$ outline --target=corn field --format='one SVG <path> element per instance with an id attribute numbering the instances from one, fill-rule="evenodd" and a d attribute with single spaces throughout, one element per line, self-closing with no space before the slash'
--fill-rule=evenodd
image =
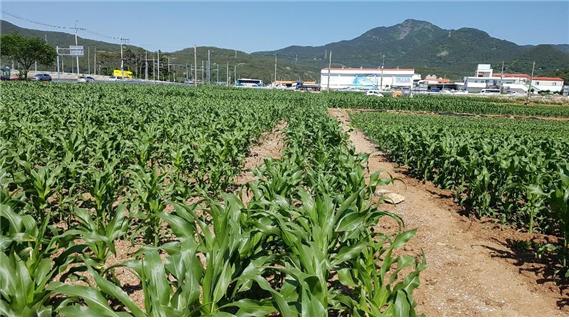
<path id="1" fill-rule="evenodd" d="M 390 159 L 409 168 L 409 172 L 420 179 L 430 181 L 443 188 L 453 190 L 456 201 L 479 216 L 489 216 L 532 232 L 537 231 L 560 236 L 558 242 L 547 244 L 540 249 L 559 253 L 561 263 L 557 268 L 568 276 L 566 259 L 568 255 L 567 239 L 569 235 L 569 123 L 560 121 L 500 119 L 399 114 L 377 112 L 373 113 L 355 113 L 351 115 L 354 125 L 358 126 L 384 150 L 389 154 Z"/>
<path id="2" fill-rule="evenodd" d="M 367 179 L 366 157 L 355 153 L 335 120 L 326 115 L 327 100 L 314 95 L 266 91 L 156 86 L 1 83 L 0 116 L 0 314 L 4 316 L 374 316 L 415 316 L 414 289 L 419 286 L 419 273 L 426 267 L 424 257 L 399 254 L 415 231 L 405 229 L 399 216 L 379 209 L 371 197 L 377 185 L 389 183 L 374 173 Z M 256 180 L 242 187 L 234 184 L 252 143 L 281 120 L 286 122 L 284 155 L 278 160 L 267 160 L 255 170 Z M 376 230 L 379 218 L 392 219 L 400 225 L 400 231 L 387 235 Z M 119 243 L 127 243 L 133 251 L 127 259 L 119 260 Z M 135 277 L 134 283 L 126 283 L 120 274 L 127 272 Z"/>
<path id="3" fill-rule="evenodd" d="M 484 97 L 473 97 L 451 96 L 439 95 L 435 96 L 423 95 L 416 95 L 412 97 L 384 97 L 380 98 L 372 96 L 366 96 L 361 93 L 336 92 L 327 94 L 327 99 L 329 106 L 339 108 L 354 108 L 380 110 L 403 110 L 415 112 L 427 112 L 445 114 L 487 114 L 525 116 L 556 117 L 569 118 L 569 108 L 565 105 L 549 105 L 545 104 L 525 105 L 521 103 Z"/>

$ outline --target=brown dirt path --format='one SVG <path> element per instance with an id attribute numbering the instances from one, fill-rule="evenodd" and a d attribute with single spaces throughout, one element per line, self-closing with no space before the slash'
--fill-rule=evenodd
<path id="1" fill-rule="evenodd" d="M 369 165 L 371 172 L 380 170 L 400 179 L 405 182 L 383 187 L 404 196 L 405 200 L 396 206 L 386 205 L 388 209 L 399 214 L 406 223 L 406 228 L 417 228 L 417 234 L 409 243 L 405 250 L 414 253 L 425 252 L 428 266 L 421 276 L 421 284 L 415 295 L 418 312 L 430 316 L 569 316 L 569 309 L 560 307 L 568 302 L 567 294 L 562 295 L 554 284 L 541 282 L 538 276 L 514 264 L 516 254 L 499 239 L 508 239 L 515 232 L 494 224 L 471 220 L 459 214 L 460 209 L 448 198 L 449 194 L 428 184 L 424 184 L 402 174 L 396 165 L 387 161 L 372 142 L 368 140 L 362 132 L 350 127 L 348 111 L 339 109 L 330 109 L 329 113 L 340 121 L 344 130 L 348 131 L 351 141 L 358 152 L 370 154 Z"/>
<path id="2" fill-rule="evenodd" d="M 251 146 L 249 153 L 244 162 L 242 173 L 235 178 L 235 183 L 238 185 L 243 185 L 254 180 L 255 178 L 253 173 L 253 169 L 263 164 L 264 159 L 280 159 L 285 146 L 284 130 L 288 124 L 284 121 L 280 121 L 270 132 L 266 132 L 261 135 L 255 144 Z"/>

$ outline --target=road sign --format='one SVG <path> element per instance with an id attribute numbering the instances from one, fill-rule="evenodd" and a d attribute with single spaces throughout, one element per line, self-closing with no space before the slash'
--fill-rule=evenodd
<path id="1" fill-rule="evenodd" d="M 82 46 L 71 46 L 69 47 L 70 53 L 70 55 L 75 56 L 83 56 L 84 54 L 84 47 Z"/>
<path id="2" fill-rule="evenodd" d="M 83 56 L 84 54 L 84 47 L 82 46 L 77 46 L 73 45 L 75 46 L 69 46 L 69 48 L 61 48 L 57 47 L 56 50 L 57 50 L 57 54 L 63 56 Z"/>

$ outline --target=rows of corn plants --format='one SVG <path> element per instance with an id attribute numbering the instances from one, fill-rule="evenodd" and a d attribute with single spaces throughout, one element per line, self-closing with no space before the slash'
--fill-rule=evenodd
<path id="1" fill-rule="evenodd" d="M 355 126 L 362 128 L 394 161 L 409 167 L 409 173 L 421 179 L 431 181 L 440 187 L 453 190 L 457 202 L 480 216 L 489 216 L 526 229 L 530 232 L 539 231 L 560 236 L 559 242 L 546 245 L 543 249 L 560 252 L 562 259 L 560 270 L 567 270 L 567 264 L 564 258 L 568 253 L 567 241 L 569 234 L 569 123 L 556 121 L 475 118 L 449 116 L 410 115 L 381 113 L 353 113 L 351 117 Z"/>
<path id="2" fill-rule="evenodd" d="M 535 116 L 544 117 L 558 117 L 569 118 L 569 107 L 566 105 L 543 105 L 539 104 L 525 105 L 521 102 L 510 101 L 501 101 L 470 97 L 450 96 L 439 95 L 435 96 L 429 95 L 415 95 L 412 97 L 384 97 L 380 98 L 373 96 L 367 96 L 361 93 L 355 93 L 338 92 L 325 95 L 329 106 L 339 108 L 356 108 L 382 110 L 401 110 L 417 112 L 450 113 L 482 114 L 499 115 Z"/>
<path id="3" fill-rule="evenodd" d="M 413 291 L 419 284 L 419 272 L 425 267 L 424 258 L 399 254 L 400 249 L 414 234 L 414 230 L 404 231 L 403 222 L 394 214 L 379 210 L 371 198 L 376 185 L 390 182 L 373 175 L 366 181 L 366 158 L 353 152 L 336 122 L 326 116 L 326 103 L 311 95 L 292 95 L 278 92 L 159 86 L 34 84 L 1 84 L 0 119 L 0 313 L 4 316 L 146 316 L 263 315 L 302 316 L 353 315 L 415 315 Z M 255 171 L 256 180 L 238 190 L 233 178 L 239 173 L 251 142 L 280 121 L 286 122 L 286 148 L 281 160 L 268 160 Z M 394 234 L 383 234 L 375 228 L 381 217 L 397 221 L 402 229 Z M 121 260 L 119 243 L 127 243 L 133 253 Z M 134 283 L 125 283 L 124 271 L 134 276 Z"/>

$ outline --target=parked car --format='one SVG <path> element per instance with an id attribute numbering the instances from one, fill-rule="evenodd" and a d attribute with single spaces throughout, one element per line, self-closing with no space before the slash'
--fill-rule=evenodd
<path id="1" fill-rule="evenodd" d="M 366 96 L 374 96 L 383 97 L 384 95 L 377 90 L 369 90 L 366 92 Z"/>
<path id="2" fill-rule="evenodd" d="M 81 76 L 77 81 L 81 83 L 95 82 L 95 79 L 93 77 L 89 76 Z"/>
<path id="3" fill-rule="evenodd" d="M 32 80 L 39 81 L 52 81 L 52 77 L 48 74 L 44 73 L 40 73 L 33 76 Z"/>

